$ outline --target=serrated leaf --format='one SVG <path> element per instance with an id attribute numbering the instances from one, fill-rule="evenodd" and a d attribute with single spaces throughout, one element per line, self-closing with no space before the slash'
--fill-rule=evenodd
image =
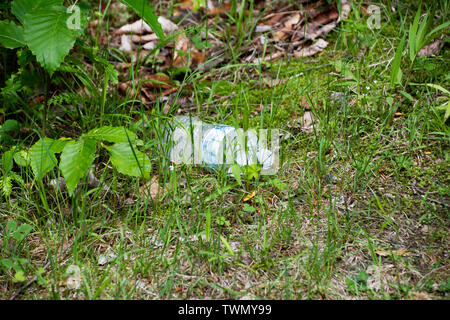
<path id="1" fill-rule="evenodd" d="M 130 8 L 132 8 L 152 29 L 160 40 L 165 38 L 161 25 L 158 21 L 158 17 L 157 17 L 153 8 L 149 4 L 148 0 L 118 0 Z"/>
<path id="2" fill-rule="evenodd" d="M 4 21 L 0 21 L 0 42 L 5 48 L 12 49 L 21 47 L 25 46 L 24 32 L 22 27 L 18 26 L 13 22 Z"/>
<path id="3" fill-rule="evenodd" d="M 40 140 L 31 147 L 29 153 L 30 153 L 31 163 L 32 170 L 37 180 L 41 180 L 45 174 L 52 170 L 56 166 L 57 162 L 55 154 L 61 152 L 63 148 L 67 141 L 63 140 L 56 140 L 48 138 L 44 138 L 43 140 Z"/>
<path id="4" fill-rule="evenodd" d="M 151 167 L 151 163 L 147 155 L 137 150 L 135 146 L 131 147 L 129 143 L 125 142 L 120 142 L 122 143 L 117 143 L 111 146 L 105 147 L 109 152 L 111 156 L 111 160 L 113 165 L 119 172 L 127 175 L 139 177 L 143 176 L 144 179 L 148 179 L 150 176 Z"/>
<path id="5" fill-rule="evenodd" d="M 123 127 L 117 127 L 105 126 L 100 128 L 96 128 L 88 132 L 85 137 L 91 138 L 97 140 L 104 140 L 110 142 L 116 143 L 132 141 L 133 143 L 136 139 L 136 134 L 130 131 Z"/>
<path id="6" fill-rule="evenodd" d="M 1 192 L 3 196 L 8 197 L 11 195 L 12 191 L 12 185 L 11 180 L 12 180 L 10 176 L 3 176 L 0 182 Z"/>
<path id="7" fill-rule="evenodd" d="M 96 141 L 92 139 L 81 139 L 78 141 L 71 141 L 66 144 L 61 154 L 60 169 L 66 181 L 66 185 L 71 196 L 80 180 L 86 173 L 95 158 L 96 146 Z"/>
<path id="8" fill-rule="evenodd" d="M 73 46 L 76 39 L 80 34 L 79 30 L 72 30 L 68 28 L 67 23 L 70 16 L 67 12 L 65 7 L 60 5 L 47 5 L 37 9 L 31 13 L 26 13 L 24 17 L 25 36 L 25 40 L 29 47 L 40 63 L 51 75 L 60 65 Z"/>
<path id="9" fill-rule="evenodd" d="M 30 13 L 44 5 L 62 5 L 63 0 L 14 0 L 11 4 L 11 10 L 12 12 L 21 23 L 24 24 L 24 18 L 27 13 Z"/>
<path id="10" fill-rule="evenodd" d="M 30 163 L 30 159 L 29 152 L 25 151 L 26 150 L 22 150 L 17 152 L 15 152 L 13 157 L 15 162 L 17 163 L 17 165 L 24 167 L 28 166 Z"/>
<path id="11" fill-rule="evenodd" d="M 7 150 L 9 151 L 4 152 L 1 159 L 2 159 L 2 169 L 3 169 L 5 173 L 9 173 L 12 169 L 13 165 L 13 150 Z"/>
<path id="12" fill-rule="evenodd" d="M 10 233 L 14 232 L 17 228 L 17 222 L 13 220 L 9 220 L 7 224 L 7 228 L 9 233 Z"/>

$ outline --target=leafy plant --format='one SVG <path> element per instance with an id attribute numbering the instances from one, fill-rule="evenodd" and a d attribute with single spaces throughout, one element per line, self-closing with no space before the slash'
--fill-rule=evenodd
<path id="1" fill-rule="evenodd" d="M 25 275 L 26 267 L 28 263 L 28 260 L 20 257 L 19 250 L 19 246 L 32 230 L 32 226 L 25 224 L 18 225 L 17 221 L 9 220 L 3 232 L 3 238 L 2 259 L 0 259 L 0 270 L 2 270 L 6 273 L 10 271 L 11 269 L 14 270 L 14 276 L 12 279 L 13 282 L 21 282 L 26 280 Z"/>
<path id="2" fill-rule="evenodd" d="M 117 127 L 106 126 L 94 129 L 83 135 L 77 140 L 65 138 L 61 138 L 57 140 L 46 138 L 41 139 L 30 148 L 31 165 L 33 173 L 37 180 L 40 180 L 57 165 L 56 153 L 61 153 L 59 164 L 59 168 L 66 182 L 69 194 L 73 194 L 78 183 L 85 175 L 96 157 L 98 143 L 109 152 L 113 166 L 120 172 L 127 175 L 141 177 L 147 180 L 150 176 L 151 164 L 147 155 L 137 149 L 137 145 L 141 143 L 137 138 L 136 135 L 123 127 Z M 102 142 L 114 143 L 111 145 L 107 145 Z"/>
<path id="3" fill-rule="evenodd" d="M 20 185 L 24 185 L 24 181 L 19 175 L 12 171 L 13 167 L 13 160 L 20 166 L 27 166 L 29 162 L 28 161 L 28 154 L 24 151 L 19 151 L 16 147 L 12 147 L 14 148 L 3 153 L 1 160 L 0 193 L 8 199 L 12 192 L 12 182 L 14 181 Z"/>

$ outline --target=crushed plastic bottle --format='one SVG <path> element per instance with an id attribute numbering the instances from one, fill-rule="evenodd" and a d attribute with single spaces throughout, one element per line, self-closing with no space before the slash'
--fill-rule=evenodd
<path id="1" fill-rule="evenodd" d="M 274 163 L 274 155 L 272 151 L 265 148 L 265 139 L 258 140 L 255 130 L 249 130 L 245 132 L 241 129 L 236 129 L 232 126 L 220 124 L 210 124 L 203 122 L 197 118 L 186 116 L 176 116 L 170 124 L 171 128 L 166 136 L 166 141 L 169 145 L 168 151 L 172 162 L 178 164 L 182 163 L 200 165 L 214 169 L 225 167 L 230 175 L 232 170 L 231 166 L 236 163 L 241 167 L 258 163 L 261 167 L 262 172 L 271 169 Z"/>

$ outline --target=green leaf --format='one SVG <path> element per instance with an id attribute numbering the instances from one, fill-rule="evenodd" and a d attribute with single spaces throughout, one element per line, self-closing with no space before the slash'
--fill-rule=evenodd
<path id="1" fill-rule="evenodd" d="M 25 46 L 24 32 L 22 28 L 14 23 L 15 22 L 0 21 L 0 42 L 5 48 L 12 49 Z"/>
<path id="2" fill-rule="evenodd" d="M 14 278 L 11 280 L 14 282 L 22 282 L 26 280 L 26 278 L 23 271 L 17 271 L 15 274 Z"/>
<path id="3" fill-rule="evenodd" d="M 165 38 L 162 28 L 160 24 L 153 8 L 149 4 L 148 0 L 118 0 L 130 8 L 132 8 L 152 29 L 158 37 L 158 38 L 163 39 Z"/>
<path id="4" fill-rule="evenodd" d="M 14 0 L 11 4 L 11 10 L 12 12 L 21 23 L 24 24 L 24 20 L 25 16 L 27 13 L 31 13 L 37 9 L 45 5 L 62 5 L 63 0 Z"/>
<path id="5" fill-rule="evenodd" d="M 10 120 L 6 120 L 2 126 L 0 128 L 0 132 L 9 132 L 11 131 L 17 133 L 20 129 L 20 124 L 18 121 L 9 119 Z"/>
<path id="6" fill-rule="evenodd" d="M 442 105 L 436 108 L 440 110 L 445 110 L 444 121 L 446 121 L 450 116 L 450 101 L 448 101 Z"/>
<path id="7" fill-rule="evenodd" d="M 103 126 L 105 127 L 96 128 L 88 132 L 84 137 L 93 139 L 98 140 L 104 140 L 110 142 L 116 143 L 132 141 L 132 142 L 136 140 L 136 134 L 130 131 L 123 127 L 119 127 Z"/>
<path id="8" fill-rule="evenodd" d="M 73 46 L 77 37 L 80 35 L 80 30 L 73 30 L 69 29 L 67 23 L 71 15 L 66 12 L 67 8 L 60 5 L 47 5 L 37 9 L 31 13 L 26 13 L 24 17 L 25 36 L 25 40 L 29 47 L 40 63 L 51 75 L 60 65 Z"/>
<path id="9" fill-rule="evenodd" d="M 5 174 L 9 173 L 12 169 L 13 165 L 13 150 L 9 150 L 9 151 L 4 152 L 2 156 L 2 169 L 4 170 Z"/>
<path id="10" fill-rule="evenodd" d="M 32 229 L 32 226 L 31 226 L 27 224 L 23 224 L 14 232 L 13 237 L 13 238 L 20 242 L 21 241 L 27 236 Z"/>
<path id="11" fill-rule="evenodd" d="M 31 160 L 30 157 L 29 152 L 25 151 L 26 150 L 23 150 L 16 152 L 13 157 L 18 166 L 25 167 L 29 165 Z"/>
<path id="12" fill-rule="evenodd" d="M 144 179 L 149 179 L 150 175 L 151 167 L 151 163 L 147 155 L 137 150 L 137 149 L 134 145 L 132 148 L 128 142 L 120 142 L 122 143 L 117 143 L 111 146 L 104 146 L 109 152 L 111 156 L 111 160 L 113 165 L 120 173 L 132 176 L 140 177 L 142 175 Z"/>
<path id="13" fill-rule="evenodd" d="M 8 259 L 2 259 L 0 260 L 4 267 L 9 268 L 7 269 L 12 269 L 14 266 L 14 262 L 13 264 L 12 260 Z"/>
<path id="14" fill-rule="evenodd" d="M 9 220 L 7 224 L 7 228 L 9 233 L 11 233 L 15 231 L 16 229 L 17 231 L 17 226 L 18 226 L 16 221 L 12 220 Z"/>
<path id="15" fill-rule="evenodd" d="M 242 186 L 241 175 L 242 171 L 240 166 L 236 163 L 232 165 L 232 173 L 234 177 L 240 186 L 241 184 Z"/>
<path id="16" fill-rule="evenodd" d="M 61 155 L 60 168 L 66 181 L 67 187 L 70 195 L 72 195 L 81 178 L 85 175 L 95 158 L 96 146 L 96 141 L 92 139 L 81 139 L 78 141 L 71 141 L 66 144 Z"/>
<path id="17" fill-rule="evenodd" d="M 417 11 L 413 22 L 410 26 L 409 33 L 409 37 L 408 42 L 409 46 L 410 60 L 413 61 L 418 51 L 416 47 L 416 38 L 421 12 L 421 6 Z"/>
<path id="18" fill-rule="evenodd" d="M 392 65 L 391 73 L 390 78 L 390 84 L 393 88 L 395 84 L 400 83 L 401 83 L 402 73 L 400 67 L 403 51 L 406 35 L 402 38 L 402 39 L 395 53 L 394 59 Z"/>
<path id="19" fill-rule="evenodd" d="M 450 96 L 450 91 L 449 91 L 441 86 L 436 84 L 425 84 L 428 86 L 441 91 L 449 96 Z"/>
<path id="20" fill-rule="evenodd" d="M 61 152 L 64 146 L 67 142 L 67 140 L 55 140 L 48 138 L 44 138 L 33 145 L 30 149 L 31 167 L 36 179 L 41 180 L 43 176 L 54 168 L 57 163 L 56 159 L 55 154 Z"/>
<path id="21" fill-rule="evenodd" d="M 4 176 L 0 178 L 0 186 L 1 192 L 3 196 L 8 197 L 11 195 L 12 191 L 12 185 L 11 180 L 13 179 L 9 176 Z"/>

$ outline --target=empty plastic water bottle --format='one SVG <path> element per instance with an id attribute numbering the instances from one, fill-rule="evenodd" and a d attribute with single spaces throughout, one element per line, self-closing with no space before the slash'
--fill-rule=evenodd
<path id="1" fill-rule="evenodd" d="M 241 166 L 252 165 L 258 163 L 261 167 L 261 172 L 269 172 L 272 168 L 274 164 L 274 155 L 272 151 L 267 149 L 265 143 L 264 130 L 260 130 L 260 137 L 259 141 L 255 130 L 249 130 L 245 132 L 241 129 L 236 129 L 232 126 L 219 124 L 211 124 L 205 123 L 195 117 L 183 116 L 178 116 L 171 121 L 169 133 L 166 137 L 171 161 L 177 164 L 183 163 L 188 164 L 202 165 L 206 167 L 215 169 L 224 168 L 231 174 L 231 166 L 235 163 Z"/>

